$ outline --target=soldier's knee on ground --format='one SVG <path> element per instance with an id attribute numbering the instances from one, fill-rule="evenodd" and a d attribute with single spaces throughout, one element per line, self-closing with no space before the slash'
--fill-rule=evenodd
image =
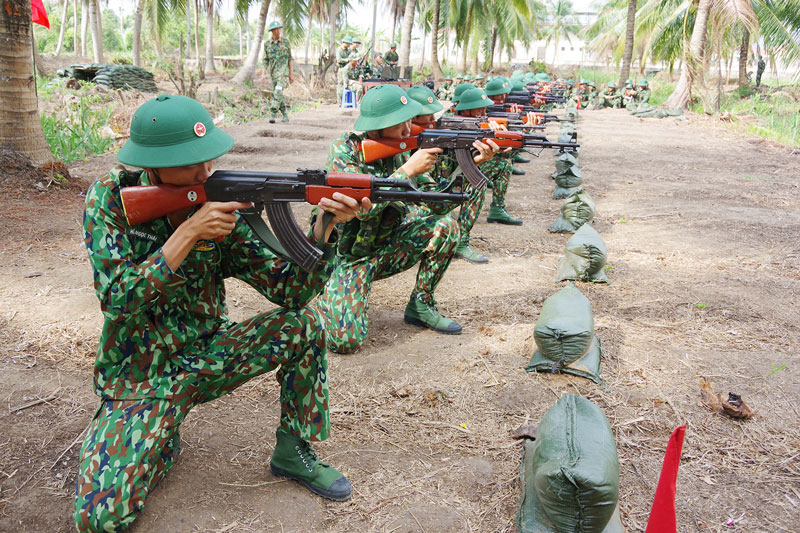
<path id="1" fill-rule="evenodd" d="M 131 505 L 132 500 L 128 499 L 118 503 L 115 497 L 115 491 L 100 499 L 93 499 L 87 502 L 79 508 L 77 498 L 73 514 L 77 531 L 82 532 L 92 532 L 121 531 L 133 522 L 143 508 L 144 500 L 138 505 Z M 125 509 L 121 510 L 120 505 L 125 505 Z"/>
<path id="2" fill-rule="evenodd" d="M 323 320 L 317 310 L 310 306 L 307 306 L 300 309 L 286 309 L 282 310 L 285 320 L 283 330 L 289 334 L 290 344 L 303 345 L 317 345 L 322 348 L 325 342 L 325 336 Z M 299 349 L 293 350 L 293 357 L 299 357 L 305 355 L 305 350 Z"/>
<path id="3" fill-rule="evenodd" d="M 326 341 L 328 350 L 336 353 L 345 355 L 355 353 L 362 345 L 366 334 L 356 336 L 352 335 L 350 331 L 343 331 L 345 330 L 339 332 L 335 331 L 327 333 Z"/>

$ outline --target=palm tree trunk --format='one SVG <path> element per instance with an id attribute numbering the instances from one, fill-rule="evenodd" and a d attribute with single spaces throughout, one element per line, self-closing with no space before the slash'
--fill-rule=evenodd
<path id="1" fill-rule="evenodd" d="M 440 5 L 440 0 L 434 0 L 433 9 L 432 34 L 431 39 L 431 54 L 432 70 L 436 84 L 441 83 L 444 77 L 439 61 L 438 54 L 439 19 Z"/>
<path id="2" fill-rule="evenodd" d="M 78 20 L 78 0 L 73 0 L 73 54 L 77 55 L 80 47 L 79 42 L 79 38 L 78 27 L 79 29 Z"/>
<path id="3" fill-rule="evenodd" d="M 204 71 L 201 67 L 201 61 L 199 49 L 199 14 L 200 0 L 194 0 L 194 33 L 195 55 L 196 60 L 197 64 L 197 69 L 198 73 L 202 76 Z"/>
<path id="4" fill-rule="evenodd" d="M 137 66 L 141 66 L 141 33 L 144 4 L 145 0 L 138 0 L 136 7 L 133 31 L 132 57 L 133 65 Z"/>
<path id="5" fill-rule="evenodd" d="M 238 29 L 239 45 L 239 49 L 240 61 L 243 61 L 244 57 L 244 45 L 245 47 L 243 32 L 241 24 L 237 24 Z"/>
<path id="6" fill-rule="evenodd" d="M 32 46 L 31 9 L 29 0 L 5 0 L 4 9 L 0 9 L 0 42 L 2 46 L 3 61 L 0 61 L 0 79 L 5 80 L 0 86 L 0 146 L 27 156 L 35 165 L 44 165 L 53 161 L 53 156 L 45 140 L 39 116 L 32 61 Z"/>
<path id="7" fill-rule="evenodd" d="M 373 7 L 373 15 L 371 33 L 371 49 L 373 53 L 376 51 L 375 45 L 376 39 L 376 35 L 375 31 L 377 19 L 377 0 L 374 0 Z"/>
<path id="8" fill-rule="evenodd" d="M 214 6 L 215 0 L 207 0 L 206 4 L 207 12 L 206 46 L 205 57 L 206 55 L 205 66 L 205 74 L 217 73 L 214 61 L 213 28 L 214 24 Z"/>
<path id="9" fill-rule="evenodd" d="M 89 4 L 89 0 L 82 0 L 81 19 L 81 55 L 86 57 L 87 53 L 88 29 L 89 11 L 90 9 Z"/>
<path id="10" fill-rule="evenodd" d="M 185 0 L 185 6 L 186 28 L 186 57 L 188 60 L 191 56 L 192 47 L 190 44 L 190 37 L 192 34 L 192 15 L 191 17 L 192 9 L 192 0 Z"/>
<path id="11" fill-rule="evenodd" d="M 330 7 L 329 16 L 329 23 L 330 27 L 328 48 L 329 54 L 335 54 L 336 46 L 336 36 L 337 22 L 339 14 L 339 0 L 333 0 Z"/>
<path id="12" fill-rule="evenodd" d="M 747 84 L 747 80 L 746 76 L 747 70 L 747 65 L 749 48 L 750 34 L 749 30 L 745 29 L 742 38 L 741 46 L 739 52 L 739 65 L 738 82 L 739 88 L 744 88 Z"/>
<path id="13" fill-rule="evenodd" d="M 495 50 L 498 36 L 498 28 L 496 22 L 493 26 L 492 33 L 490 37 L 487 41 L 487 52 L 485 61 L 484 66 L 484 71 L 490 71 L 493 67 Z"/>
<path id="14" fill-rule="evenodd" d="M 68 7 L 69 3 L 68 0 L 63 0 L 62 14 L 61 19 L 61 23 L 57 45 L 55 53 L 55 56 L 58 57 L 62 50 L 67 20 Z"/>
<path id="15" fill-rule="evenodd" d="M 411 36 L 413 26 L 415 11 L 416 0 L 406 0 L 402 29 L 399 57 L 399 66 L 402 72 L 409 63 Z"/>
<path id="16" fill-rule="evenodd" d="M 422 44 L 422 51 L 421 60 L 419 65 L 419 69 L 421 72 L 424 65 L 425 59 L 425 43 L 427 39 L 427 32 L 428 31 L 424 30 Z"/>
<path id="17" fill-rule="evenodd" d="M 462 72 L 466 72 L 467 68 L 468 54 L 468 47 L 470 38 L 472 18 L 472 3 L 468 8 L 467 16 L 464 29 L 464 36 L 463 49 L 464 53 L 462 61 L 462 66 L 461 68 Z"/>
<path id="18" fill-rule="evenodd" d="M 93 47 L 93 58 L 95 63 L 103 63 L 102 23 L 100 19 L 100 12 L 98 0 L 90 0 L 89 11 L 89 23 L 91 28 Z"/>
<path id="19" fill-rule="evenodd" d="M 478 74 L 478 66 L 479 46 L 479 42 L 474 41 L 472 53 L 472 57 L 470 63 L 470 70 L 471 74 L 476 75 Z"/>
<path id="20" fill-rule="evenodd" d="M 689 46 L 679 80 L 673 92 L 664 104 L 668 108 L 686 108 L 690 102 L 692 87 L 695 82 L 702 82 L 703 51 L 705 47 L 707 24 L 709 13 L 713 0 L 700 0 Z"/>
<path id="21" fill-rule="evenodd" d="M 309 55 L 310 41 L 312 30 L 313 20 L 309 14 L 309 19 L 308 26 L 306 34 L 305 49 L 305 64 L 308 65 L 309 63 Z"/>
<path id="22" fill-rule="evenodd" d="M 637 6 L 637 0 L 629 0 L 627 11 L 626 37 L 624 54 L 622 67 L 619 80 L 619 86 L 623 87 L 625 82 L 630 76 L 630 70 L 633 53 L 635 22 L 635 18 Z"/>
<path id="23" fill-rule="evenodd" d="M 270 0 L 262 0 L 256 31 L 253 37 L 253 41 L 249 52 L 241 69 L 232 80 L 233 83 L 242 84 L 252 80 L 257 64 L 265 29 L 267 15 L 269 10 Z"/>

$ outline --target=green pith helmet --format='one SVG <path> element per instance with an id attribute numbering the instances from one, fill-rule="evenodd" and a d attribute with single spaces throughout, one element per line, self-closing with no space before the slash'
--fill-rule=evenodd
<path id="1" fill-rule="evenodd" d="M 346 36 L 340 41 L 343 43 L 352 44 L 352 40 L 350 36 Z"/>
<path id="2" fill-rule="evenodd" d="M 641 78 L 639 81 L 638 85 L 640 86 L 647 87 L 648 85 L 648 80 L 645 78 Z"/>
<path id="3" fill-rule="evenodd" d="M 594 81 L 592 80 L 587 80 L 586 83 L 589 86 L 593 88 L 596 88 L 596 85 Z"/>
<path id="4" fill-rule="evenodd" d="M 445 77 L 445 81 L 451 81 L 453 80 L 452 76 L 448 75 Z"/>
<path id="5" fill-rule="evenodd" d="M 616 82 L 612 80 L 608 84 L 608 88 L 612 88 L 616 89 L 617 87 L 617 86 Z"/>
<path id="6" fill-rule="evenodd" d="M 511 75 L 511 79 L 514 80 L 518 78 L 522 78 L 523 76 L 523 72 L 520 70 L 514 70 Z"/>
<path id="7" fill-rule="evenodd" d="M 573 86 L 575 83 L 573 79 L 569 79 L 566 81 L 566 85 L 571 86 Z"/>
<path id="8" fill-rule="evenodd" d="M 462 83 L 457 85 L 454 91 L 454 95 L 451 101 L 455 103 L 459 102 L 460 95 L 467 90 L 473 89 L 476 87 L 470 83 Z"/>
<path id="9" fill-rule="evenodd" d="M 535 75 L 531 73 L 527 73 L 523 76 L 523 80 L 526 84 L 535 80 Z"/>
<path id="10" fill-rule="evenodd" d="M 268 29 L 270 31 L 278 28 L 282 28 L 282 23 L 276 20 L 277 21 L 273 21 L 269 24 Z"/>
<path id="11" fill-rule="evenodd" d="M 632 85 L 633 83 L 633 79 L 629 78 L 625 82 L 627 86 L 627 84 L 631 84 Z"/>
<path id="12" fill-rule="evenodd" d="M 459 73 L 456 75 L 456 79 L 462 79 L 462 80 L 464 79 L 464 75 L 463 73 Z"/>
<path id="13" fill-rule="evenodd" d="M 539 72 L 534 75 L 534 79 L 537 81 L 550 81 L 550 78 L 548 74 L 544 72 Z"/>
<path id="14" fill-rule="evenodd" d="M 589 81 L 588 80 L 584 78 L 580 78 L 580 84 L 585 85 L 589 83 Z"/>
<path id="15" fill-rule="evenodd" d="M 473 79 L 477 80 L 481 80 L 485 79 L 483 75 L 481 74 L 479 74 Z"/>
<path id="16" fill-rule="evenodd" d="M 433 92 L 427 86 L 416 86 L 408 89 L 407 93 L 410 98 L 421 104 L 422 108 L 419 114 L 422 115 L 432 114 L 442 110 L 443 106 L 436 98 Z"/>
<path id="17" fill-rule="evenodd" d="M 625 84 L 625 89 L 631 89 L 633 88 L 633 84 L 630 82 L 629 82 Z"/>
<path id="18" fill-rule="evenodd" d="M 392 49 L 397 48 L 397 44 L 395 43 L 391 43 L 390 45 L 390 49 Z"/>
<path id="19" fill-rule="evenodd" d="M 478 88 L 473 88 L 463 92 L 456 107 L 456 111 L 461 111 L 482 108 L 484 108 L 493 103 L 487 96 L 485 90 Z"/>
<path id="20" fill-rule="evenodd" d="M 487 83 L 485 91 L 488 96 L 492 96 L 504 94 L 508 94 L 511 90 L 507 81 L 503 78 L 496 78 Z"/>
<path id="21" fill-rule="evenodd" d="M 361 131 L 377 130 L 393 126 L 412 119 L 421 113 L 422 106 L 416 101 L 408 97 L 407 92 L 395 85 L 383 84 L 375 87 L 366 92 L 362 98 L 360 116 L 355 122 L 354 129 Z"/>
<path id="22" fill-rule="evenodd" d="M 512 80 L 511 83 L 511 90 L 514 91 L 521 91 L 525 89 L 525 85 L 522 80 L 518 79 L 516 80 Z"/>
<path id="23" fill-rule="evenodd" d="M 356 36 L 352 38 L 352 42 L 356 44 L 361 44 L 360 38 L 357 36 Z"/>
<path id="24" fill-rule="evenodd" d="M 215 126 L 207 110 L 196 100 L 181 95 L 159 95 L 157 98 L 147 101 L 136 110 L 130 123 L 130 138 L 118 153 L 118 159 L 121 163 L 141 168 L 158 168 L 188 166 L 215 159 L 226 153 L 233 147 L 234 141 L 231 136 Z"/>

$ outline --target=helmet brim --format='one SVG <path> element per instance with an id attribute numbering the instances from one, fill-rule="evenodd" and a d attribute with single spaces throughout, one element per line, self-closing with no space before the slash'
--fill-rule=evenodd
<path id="1" fill-rule="evenodd" d="M 117 154 L 117 160 L 124 164 L 140 168 L 162 168 L 188 166 L 216 159 L 231 150 L 234 144 L 234 138 L 219 128 L 215 127 L 204 136 L 188 140 L 182 143 L 165 146 L 142 146 L 129 139 Z"/>

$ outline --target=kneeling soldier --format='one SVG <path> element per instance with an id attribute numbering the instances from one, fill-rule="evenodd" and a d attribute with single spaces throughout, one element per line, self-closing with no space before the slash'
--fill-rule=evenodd
<path id="1" fill-rule="evenodd" d="M 276 257 L 258 242 L 254 232 L 235 212 L 251 205 L 238 202 L 207 202 L 134 227 L 128 226 L 119 191 L 126 186 L 161 184 L 181 186 L 205 184 L 215 159 L 232 149 L 234 139 L 214 125 L 206 109 L 197 101 L 181 96 L 162 95 L 138 107 L 131 122 L 131 137 L 117 155 L 120 162 L 144 169 L 135 171 L 119 166 L 89 188 L 84 219 L 85 241 L 94 275 L 94 285 L 105 320 L 94 370 L 95 392 L 102 398 L 81 449 L 74 514 L 78 531 L 118 531 L 130 525 L 142 510 L 148 495 L 172 467 L 180 448 L 179 426 L 193 407 L 220 397 L 261 374 L 277 369 L 276 377 L 281 386 L 277 442 L 269 464 L 272 474 L 298 480 L 316 494 L 338 501 L 349 499 L 353 487 L 338 470 L 318 460 L 310 442 L 329 438 L 327 358 L 320 315 L 307 305 L 323 288 L 334 267 L 335 250 L 326 245 L 322 261 L 309 273 Z M 230 276 L 243 280 L 280 308 L 237 323 L 227 316 L 224 279 Z M 334 215 L 333 223 L 349 222 L 359 210 L 372 206 L 335 193 L 334 200 L 322 200 L 318 207 Z M 314 241 L 323 236 L 322 221 L 312 228 Z"/>

